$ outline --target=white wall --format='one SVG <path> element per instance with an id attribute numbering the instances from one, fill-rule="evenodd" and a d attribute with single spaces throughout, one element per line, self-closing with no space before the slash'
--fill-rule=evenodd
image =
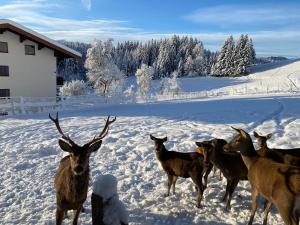
<path id="1" fill-rule="evenodd" d="M 56 57 L 54 57 L 54 51 L 45 47 L 40 50 L 39 51 L 37 43 L 27 40 L 21 43 L 19 40 L 19 35 L 7 31 L 0 35 L 0 41 L 8 42 L 8 53 L 0 53 L 0 65 L 9 65 L 9 77 L 0 76 L 0 89 L 10 89 L 10 95 L 13 96 L 42 97 L 51 96 L 56 96 Z M 35 45 L 35 55 L 25 55 L 25 44 Z"/>

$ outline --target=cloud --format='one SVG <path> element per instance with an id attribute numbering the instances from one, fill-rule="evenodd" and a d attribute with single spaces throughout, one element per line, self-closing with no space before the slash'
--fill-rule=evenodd
<path id="1" fill-rule="evenodd" d="M 91 6 L 92 6 L 91 0 L 81 0 L 81 1 L 85 8 L 89 11 L 91 10 Z"/>
<path id="2" fill-rule="evenodd" d="M 216 25 L 220 27 L 233 27 L 237 25 L 251 25 L 256 26 L 281 25 L 286 25 L 300 21 L 300 15 L 299 10 L 300 4 L 292 4 L 284 3 L 283 5 L 279 5 L 273 4 L 274 5 L 263 4 L 257 5 L 253 4 L 249 5 L 224 5 L 212 7 L 202 8 L 190 13 L 184 17 L 185 19 L 196 23 L 203 24 L 212 24 Z"/>
<path id="3" fill-rule="evenodd" d="M 127 21 L 100 19 L 66 19 L 55 16 L 57 11 L 63 12 L 65 5 L 57 4 L 49 0 L 23 0 L 21 1 L 10 1 L 9 3 L 0 5 L 0 14 L 2 18 L 10 19 L 39 32 L 51 38 L 58 40 L 62 40 L 87 42 L 91 42 L 96 39 L 105 40 L 108 38 L 112 38 L 116 41 L 134 40 L 145 41 L 152 39 L 157 39 L 171 36 L 175 34 L 193 36 L 201 39 L 204 43 L 205 47 L 214 50 L 218 50 L 221 46 L 226 38 L 232 34 L 237 39 L 242 32 L 210 32 L 188 33 L 158 33 L 134 27 L 129 26 Z M 253 39 L 258 55 L 262 54 L 269 55 L 300 56 L 300 29 L 295 29 L 291 28 L 272 31 L 258 31 L 248 32 L 249 36 Z M 229 21 L 229 19 L 222 18 L 223 21 Z M 216 18 L 214 21 L 222 20 Z M 291 14 L 291 17 L 296 16 Z"/>

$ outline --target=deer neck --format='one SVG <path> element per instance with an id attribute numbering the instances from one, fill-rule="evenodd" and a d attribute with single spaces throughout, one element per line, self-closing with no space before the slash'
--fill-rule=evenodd
<path id="1" fill-rule="evenodd" d="M 88 187 L 89 181 L 89 166 L 82 174 L 79 175 L 75 175 L 73 172 L 72 180 L 72 184 L 74 192 L 80 194 L 78 193 L 86 192 Z"/>
<path id="2" fill-rule="evenodd" d="M 253 163 L 255 163 L 259 157 L 259 156 L 255 149 L 253 145 L 253 143 L 249 143 L 243 150 L 244 151 L 240 151 L 242 158 L 247 168 L 249 169 Z"/>
<path id="3" fill-rule="evenodd" d="M 161 149 L 162 150 L 157 151 L 157 148 L 155 152 L 156 152 L 156 155 L 159 161 L 162 161 L 166 159 L 166 154 L 168 150 L 166 149 L 164 145 L 163 145 Z"/>

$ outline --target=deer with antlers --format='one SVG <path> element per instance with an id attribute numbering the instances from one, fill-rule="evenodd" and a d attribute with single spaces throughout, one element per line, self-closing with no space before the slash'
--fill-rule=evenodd
<path id="1" fill-rule="evenodd" d="M 92 152 L 96 152 L 101 146 L 102 140 L 108 133 L 109 129 L 109 125 L 116 121 L 116 117 L 110 120 L 110 116 L 107 117 L 103 130 L 92 140 L 82 146 L 77 145 L 71 138 L 63 133 L 59 123 L 58 112 L 55 119 L 49 114 L 49 118 L 54 122 L 58 131 L 61 135 L 59 139 L 59 145 L 62 150 L 71 154 L 63 158 L 60 162 L 55 178 L 55 183 L 57 207 L 56 212 L 56 224 L 61 225 L 64 217 L 68 210 L 73 210 L 73 225 L 77 225 L 78 217 L 80 212 L 87 197 L 89 181 L 89 158 Z"/>

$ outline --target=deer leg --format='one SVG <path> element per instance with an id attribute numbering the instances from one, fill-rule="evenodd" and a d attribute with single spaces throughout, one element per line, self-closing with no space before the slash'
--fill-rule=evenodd
<path id="1" fill-rule="evenodd" d="M 267 225 L 267 220 L 268 214 L 270 210 L 270 208 L 272 204 L 270 201 L 266 200 L 266 203 L 264 209 L 264 214 L 263 225 Z"/>
<path id="2" fill-rule="evenodd" d="M 284 224 L 289 225 L 299 225 L 299 219 L 297 220 L 296 221 L 293 215 L 293 212 L 291 211 L 293 211 L 291 206 L 288 206 L 284 204 L 280 203 L 279 204 L 277 203 L 276 205 L 280 215 L 281 216 L 283 221 L 284 221 Z"/>
<path id="3" fill-rule="evenodd" d="M 57 208 L 56 211 L 56 225 L 61 225 L 63 220 L 66 213 L 66 211 L 62 210 Z"/>
<path id="4" fill-rule="evenodd" d="M 221 201 L 223 202 L 226 201 L 226 200 L 228 196 L 229 189 L 231 185 L 231 183 L 232 181 L 227 179 L 227 181 L 226 190 L 224 195 Z"/>
<path id="5" fill-rule="evenodd" d="M 170 196 L 170 192 L 171 186 L 173 182 L 173 175 L 168 174 L 168 185 L 167 196 Z"/>
<path id="6" fill-rule="evenodd" d="M 204 176 L 204 187 L 206 188 L 207 187 L 207 183 L 208 177 L 213 168 L 213 165 L 211 164 L 206 168 Z"/>
<path id="7" fill-rule="evenodd" d="M 232 200 L 232 195 L 239 181 L 240 180 L 233 180 L 230 185 L 229 189 L 228 193 L 229 191 L 229 193 L 226 206 L 225 209 L 227 211 L 229 211 L 231 206 L 230 207 L 231 198 Z"/>
<path id="8" fill-rule="evenodd" d="M 72 225 L 77 225 L 78 221 L 78 218 L 80 213 L 82 209 L 82 207 L 81 205 L 78 209 L 74 210 L 73 211 L 73 220 Z"/>
<path id="9" fill-rule="evenodd" d="M 175 177 L 174 175 L 172 184 L 173 186 L 173 193 L 175 196 L 175 185 L 178 177 L 176 175 Z"/>
<path id="10" fill-rule="evenodd" d="M 250 220 L 249 219 L 248 225 L 252 225 L 255 213 L 257 209 L 257 204 L 259 196 L 259 194 L 257 190 L 253 188 L 252 189 L 252 206 Z"/>
<path id="11" fill-rule="evenodd" d="M 197 208 L 200 208 L 200 206 L 203 194 L 204 188 L 203 184 L 202 183 L 202 175 L 201 173 L 199 174 L 194 174 L 196 175 L 192 174 L 190 176 L 191 178 L 195 184 L 197 188 L 197 195 L 196 199 L 197 203 Z"/>

